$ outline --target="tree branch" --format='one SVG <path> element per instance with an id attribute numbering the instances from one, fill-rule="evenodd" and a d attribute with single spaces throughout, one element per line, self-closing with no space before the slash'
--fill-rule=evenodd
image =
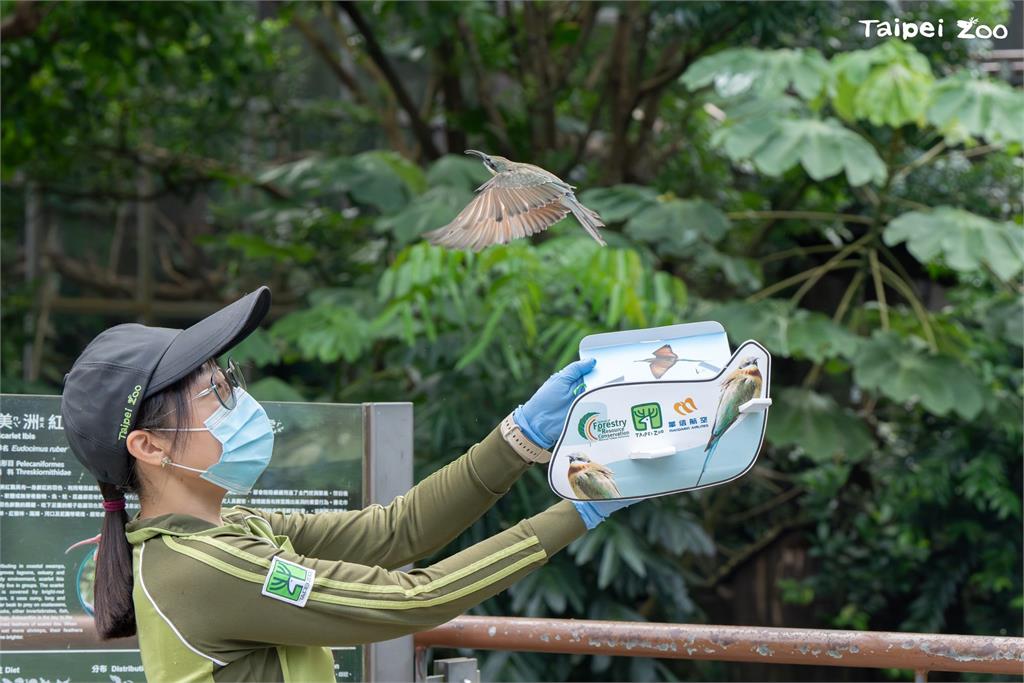
<path id="1" fill-rule="evenodd" d="M 40 3 L 29 0 L 18 0 L 14 5 L 14 11 L 0 22 L 0 41 L 9 41 L 25 37 L 35 32 L 44 19 L 59 3 L 54 2 Z"/>
<path id="2" fill-rule="evenodd" d="M 384 76 L 399 104 L 409 118 L 413 133 L 426 157 L 432 160 L 439 158 L 441 154 L 433 140 L 431 130 L 419 115 L 418 110 L 380 46 L 371 28 L 354 2 L 340 0 L 336 0 L 336 5 L 346 13 L 364 39 L 366 51 Z"/>
<path id="3" fill-rule="evenodd" d="M 452 39 L 440 39 L 435 53 L 440 66 L 440 80 L 445 112 L 455 115 L 465 110 L 465 104 L 461 84 L 460 75 L 455 63 L 455 51 Z M 449 116 L 445 115 L 445 136 L 448 153 L 461 153 L 467 146 L 465 133 L 460 127 L 448 125 Z"/>
<path id="4" fill-rule="evenodd" d="M 349 73 L 340 62 L 334 52 L 316 32 L 314 28 L 297 13 L 293 17 L 292 23 L 304 36 L 313 49 L 322 59 L 343 85 L 361 102 L 366 102 L 365 96 L 354 75 Z"/>
<path id="5" fill-rule="evenodd" d="M 324 13 L 335 35 L 339 45 L 352 59 L 366 70 L 381 86 L 380 90 L 384 95 L 386 103 L 382 108 L 380 123 L 391 146 L 403 156 L 409 159 L 418 159 L 418 150 L 412 149 L 406 144 L 397 115 L 397 105 L 394 95 L 383 75 L 373 62 L 350 47 L 347 36 L 336 12 L 330 11 L 330 3 L 324 3 Z M 370 104 L 369 97 L 365 97 L 363 101 L 366 105 Z M 421 118 L 426 118 L 426 114 L 421 114 Z"/>
<path id="6" fill-rule="evenodd" d="M 493 130 L 501 145 L 501 153 L 507 155 L 513 153 L 507 133 L 507 125 L 491 94 L 492 90 L 484 68 L 482 58 L 475 37 L 463 18 L 459 17 L 456 23 L 465 47 L 476 84 L 477 97 L 478 101 L 487 114 Z"/>
<path id="7" fill-rule="evenodd" d="M 581 16 L 576 20 L 583 22 L 579 37 L 567 48 L 565 53 L 559 61 L 563 65 L 562 69 L 556 70 L 552 90 L 557 93 L 564 88 L 572 69 L 588 44 L 594 27 L 596 23 L 596 18 L 601 2 L 594 1 L 581 3 L 582 7 Z"/>

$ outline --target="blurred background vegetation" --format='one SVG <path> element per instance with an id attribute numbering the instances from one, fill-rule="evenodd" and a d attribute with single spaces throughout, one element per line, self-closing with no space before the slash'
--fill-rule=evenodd
<path id="1" fill-rule="evenodd" d="M 415 401 L 417 476 L 439 468 L 481 437 L 575 353 L 580 338 L 594 332 L 711 319 L 723 322 L 734 344 L 754 337 L 777 359 L 768 440 L 755 470 L 733 485 L 648 502 L 621 513 L 478 612 L 489 614 L 1012 635 L 1022 632 L 1022 136 L 1020 76 L 991 57 L 999 42 L 956 40 L 956 18 L 1012 25 L 1009 3 L 670 2 L 38 3 L 3 1 L 2 143 L 3 392 L 59 393 L 63 374 L 91 336 L 120 321 L 184 327 L 259 284 L 271 285 L 275 303 L 267 324 L 238 348 L 261 400 Z M 451 220 L 488 174 L 461 152 L 470 147 L 538 164 L 578 185 L 581 199 L 606 218 L 609 248 L 599 249 L 570 218 L 537 238 L 473 254 L 430 248 L 418 236 Z M 906 673 L 480 652 L 484 680 L 900 679 Z M 534 470 L 457 544 L 468 545 L 554 502 L 541 470 Z M 906 41 L 865 38 L 858 19 L 945 20 L 946 38 Z"/>

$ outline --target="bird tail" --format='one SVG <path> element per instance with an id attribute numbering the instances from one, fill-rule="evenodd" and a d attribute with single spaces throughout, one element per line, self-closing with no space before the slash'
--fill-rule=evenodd
<path id="1" fill-rule="evenodd" d="M 707 465 L 710 459 L 713 455 L 716 449 L 718 441 L 718 438 L 713 436 L 710 441 L 705 451 L 707 453 L 695 486 L 699 486 Z"/>
<path id="2" fill-rule="evenodd" d="M 721 436 L 720 434 L 712 434 L 705 448 L 705 453 L 712 449 L 717 442 Z"/>
<path id="3" fill-rule="evenodd" d="M 601 236 L 598 228 L 605 226 L 599 215 L 594 211 L 582 205 L 574 196 L 570 195 L 563 198 L 563 202 L 586 231 L 602 246 L 606 246 L 606 242 Z"/>

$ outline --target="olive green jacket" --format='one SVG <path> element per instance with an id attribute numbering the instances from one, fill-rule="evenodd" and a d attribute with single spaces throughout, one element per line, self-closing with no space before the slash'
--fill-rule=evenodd
<path id="1" fill-rule="evenodd" d="M 172 514 L 131 520 L 125 529 L 133 548 L 134 602 L 143 667 L 149 681 L 334 681 L 333 657 L 327 646 L 349 646 L 394 638 L 442 624 L 514 583 L 586 531 L 579 515 L 570 502 L 562 501 L 544 511 L 431 566 L 405 572 L 395 570 L 442 548 L 490 508 L 528 467 L 495 429 L 481 443 L 386 506 L 375 505 L 359 510 L 312 514 L 272 512 L 244 507 L 224 508 L 220 527 L 189 515 Z"/>

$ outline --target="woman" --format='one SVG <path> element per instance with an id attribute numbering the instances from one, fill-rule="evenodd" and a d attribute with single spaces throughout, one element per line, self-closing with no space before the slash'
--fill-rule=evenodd
<path id="1" fill-rule="evenodd" d="M 320 514 L 280 513 L 244 507 L 221 508 L 225 493 L 248 493 L 270 460 L 274 437 L 264 409 L 246 392 L 238 367 L 219 368 L 214 360 L 251 334 L 270 308 L 270 291 L 264 286 L 185 330 L 122 324 L 104 331 L 87 346 L 66 377 L 61 403 L 67 437 L 77 458 L 97 478 L 106 510 L 97 558 L 94 617 L 101 638 L 138 635 L 145 674 L 152 681 L 335 681 L 330 646 L 361 644 L 393 638 L 444 623 L 520 579 L 625 503 L 560 503 L 432 566 L 404 572 L 395 569 L 439 550 L 487 510 L 533 462 L 547 462 L 582 376 L 593 367 L 594 360 L 577 361 L 555 375 L 468 452 L 386 506 Z M 124 512 L 125 492 L 138 493 L 141 509 L 130 522 Z"/>

